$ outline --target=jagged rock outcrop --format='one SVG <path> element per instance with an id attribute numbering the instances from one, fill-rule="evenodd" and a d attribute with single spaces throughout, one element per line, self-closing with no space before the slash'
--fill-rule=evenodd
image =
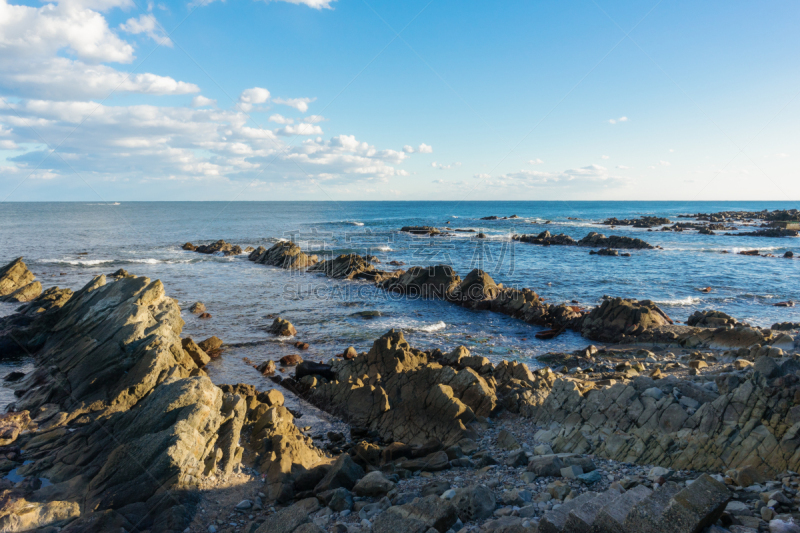
<path id="1" fill-rule="evenodd" d="M 400 231 L 418 235 L 426 235 L 433 236 L 441 234 L 441 231 L 436 228 L 428 226 L 403 226 Z"/>
<path id="2" fill-rule="evenodd" d="M 101 275 L 76 292 L 54 289 L 21 309 L 25 313 L 1 319 L 0 333 L 7 322 L 16 323 L 16 340 L 35 356 L 36 369 L 10 385 L 18 398 L 9 408 L 17 413 L 28 413 L 32 419 L 26 431 L 15 436 L 14 444 L 24 449 L 26 464 L 17 466 L 17 474 L 32 478 L 46 478 L 53 484 L 26 494 L 9 494 L 14 503 L 4 507 L 0 521 L 32 528 L 69 523 L 65 531 L 102 531 L 121 527 L 129 531 L 183 531 L 194 513 L 191 489 L 205 476 L 217 470 L 230 473 L 240 462 L 243 450 L 238 439 L 247 412 L 243 396 L 224 392 L 207 378 L 192 355 L 184 349 L 180 335 L 183 324 L 176 301 L 166 295 L 161 282 L 129 275 L 110 283 Z"/>
<path id="3" fill-rule="evenodd" d="M 513 240 L 526 243 L 544 245 L 563 245 L 572 246 L 577 245 L 577 241 L 568 235 L 560 234 L 554 236 L 548 231 L 544 231 L 537 235 L 513 235 Z"/>
<path id="4" fill-rule="evenodd" d="M 672 324 L 672 320 L 654 303 L 648 300 L 637 300 L 617 298 L 611 298 L 603 301 L 601 305 L 595 308 L 584 317 L 581 324 L 581 334 L 589 339 L 607 342 L 620 342 L 623 335 L 636 336 L 651 328 Z"/>
<path id="5" fill-rule="evenodd" d="M 34 275 L 20 257 L 0 269 L 0 301 L 23 302 L 28 302 L 38 297 L 42 292 L 42 286 L 40 282 L 36 281 Z"/>
<path id="6" fill-rule="evenodd" d="M 614 217 L 607 219 L 602 222 L 603 225 L 616 226 L 627 226 L 639 228 L 650 228 L 663 225 L 670 224 L 671 222 L 668 218 L 652 216 L 642 216 L 636 219 L 618 219 Z"/>
<path id="7" fill-rule="evenodd" d="M 596 232 L 592 232 L 578 242 L 578 246 L 617 249 L 654 249 L 655 247 L 640 239 L 622 236 L 613 236 L 607 237 Z"/>
<path id="8" fill-rule="evenodd" d="M 546 427 L 556 422 L 556 431 L 542 434 L 556 452 L 593 453 L 614 460 L 705 471 L 725 471 L 732 468 L 752 467 L 766 476 L 787 470 L 797 470 L 800 463 L 800 379 L 793 373 L 800 365 L 798 358 L 778 360 L 765 356 L 757 361 L 755 373 L 743 371 L 720 374 L 715 380 L 702 383 L 672 377 L 656 380 L 641 376 L 627 384 L 619 383 L 603 388 L 581 392 L 576 382 L 566 379 L 557 379 L 545 400 L 527 411 L 537 424 Z"/>
<path id="9" fill-rule="evenodd" d="M 342 415 L 354 426 L 377 432 L 384 440 L 402 442 L 408 444 L 421 444 L 434 438 L 446 443 L 454 443 L 473 433 L 469 425 L 478 418 L 489 416 L 496 404 L 496 397 L 492 386 L 470 367 L 460 370 L 429 361 L 426 354 L 409 346 L 402 333 L 392 330 L 376 341 L 369 352 L 349 360 L 336 360 L 331 365 L 336 379 L 326 383 L 321 382 L 308 391 L 308 397 L 317 405 Z"/>
<path id="10" fill-rule="evenodd" d="M 446 299 L 456 288 L 461 282 L 461 277 L 448 265 L 437 265 L 428 267 L 412 267 L 397 277 L 390 278 L 378 283 L 378 287 L 414 298 L 431 298 Z"/>
<path id="11" fill-rule="evenodd" d="M 401 271 L 393 272 L 389 272 L 377 269 L 368 259 L 357 254 L 344 254 L 335 258 L 318 263 L 307 270 L 310 272 L 320 272 L 331 278 L 351 280 L 356 279 L 373 281 L 377 283 L 398 275 L 402 273 Z"/>
<path id="12" fill-rule="evenodd" d="M 304 253 L 299 246 L 292 242 L 288 241 L 280 241 L 267 250 L 260 247 L 248 256 L 249 260 L 262 264 L 280 267 L 286 269 L 304 269 L 318 263 L 318 257 L 315 255 L 310 256 Z"/>
<path id="13" fill-rule="evenodd" d="M 186 243 L 183 247 L 183 249 L 205 254 L 214 254 L 228 256 L 241 254 L 243 252 L 241 246 L 237 245 L 233 245 L 223 240 L 219 240 L 215 242 L 207 245 L 194 246 L 190 243 Z"/>
<path id="14" fill-rule="evenodd" d="M 687 319 L 687 323 L 689 326 L 717 328 L 729 326 L 734 327 L 738 325 L 742 325 L 747 326 L 747 324 L 740 323 L 738 320 L 723 312 L 714 310 L 707 310 L 703 311 L 696 311 Z"/>

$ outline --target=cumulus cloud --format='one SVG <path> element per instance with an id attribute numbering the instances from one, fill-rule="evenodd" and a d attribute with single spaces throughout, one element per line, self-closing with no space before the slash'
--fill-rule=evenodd
<path id="1" fill-rule="evenodd" d="M 196 85 L 149 73 L 131 75 L 102 63 L 130 64 L 135 58 L 134 47 L 111 30 L 101 11 L 117 7 L 130 7 L 132 3 L 115 0 L 71 0 L 37 7 L 9 4 L 7 0 L 0 1 L 0 87 L 6 95 L 22 97 L 69 100 L 107 97 L 113 91 L 156 95 L 197 93 L 199 89 Z"/>
<path id="2" fill-rule="evenodd" d="M 601 159 L 605 160 L 609 159 L 609 156 L 607 155 L 601 155 Z"/>
<path id="3" fill-rule="evenodd" d="M 658 163 L 659 166 L 670 166 L 670 162 L 662 160 L 661 159 Z"/>
<path id="4" fill-rule="evenodd" d="M 323 131 L 320 126 L 303 123 L 295 125 L 288 125 L 276 131 L 277 134 L 285 136 L 300 135 L 310 136 L 311 135 L 321 135 Z"/>
<path id="5" fill-rule="evenodd" d="M 611 124 L 623 123 L 629 121 L 628 117 L 624 116 L 623 116 L 616 119 L 610 119 L 607 121 Z"/>
<path id="6" fill-rule="evenodd" d="M 403 147 L 403 151 L 406 153 L 410 154 L 415 152 L 415 150 L 412 146 L 408 145 L 406 145 Z"/>
<path id="7" fill-rule="evenodd" d="M 217 102 L 216 100 L 205 97 L 201 95 L 197 95 L 192 99 L 191 106 L 197 108 L 211 106 L 215 106 Z"/>
<path id="8" fill-rule="evenodd" d="M 303 122 L 314 124 L 322 122 L 328 120 L 323 117 L 324 116 L 318 115 L 310 115 L 310 116 L 303 118 Z"/>
<path id="9" fill-rule="evenodd" d="M 538 158 L 527 161 L 529 164 L 534 165 L 542 164 L 544 163 L 542 159 Z"/>
<path id="10" fill-rule="evenodd" d="M 273 103 L 289 106 L 294 108 L 303 113 L 308 112 L 308 104 L 316 100 L 316 98 L 293 98 L 289 99 L 279 98 L 274 98 Z"/>
<path id="11" fill-rule="evenodd" d="M 434 151 L 433 150 L 432 146 L 430 146 L 424 143 L 422 143 L 418 148 L 418 152 L 421 153 L 431 153 Z"/>
<path id="12" fill-rule="evenodd" d="M 173 43 L 165 33 L 152 14 L 143 14 L 136 18 L 130 18 L 118 28 L 124 32 L 132 34 L 145 34 L 160 45 L 172 47 Z"/>
<path id="13" fill-rule="evenodd" d="M 270 97 L 270 93 L 266 88 L 254 87 L 243 91 L 240 95 L 239 100 L 239 106 L 243 111 L 248 112 L 253 109 L 253 105 L 266 103 Z"/>
<path id="14" fill-rule="evenodd" d="M 272 122 L 279 124 L 285 125 L 286 124 L 293 124 L 294 120 L 290 118 L 285 117 L 282 115 L 278 114 L 274 114 L 269 117 L 269 121 Z"/>
<path id="15" fill-rule="evenodd" d="M 279 1 L 299 5 L 304 5 L 318 10 L 325 9 L 332 9 L 331 3 L 336 0 L 263 0 L 267 3 Z M 217 0 L 194 0 L 188 5 L 193 6 L 204 6 L 210 4 Z"/>

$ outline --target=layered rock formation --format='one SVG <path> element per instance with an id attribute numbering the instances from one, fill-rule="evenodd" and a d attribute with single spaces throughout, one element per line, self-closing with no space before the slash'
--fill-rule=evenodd
<path id="1" fill-rule="evenodd" d="M 314 403 L 341 415 L 354 426 L 376 432 L 386 441 L 397 441 L 409 444 L 422 444 L 432 439 L 451 444 L 474 434 L 473 422 L 489 415 L 495 407 L 496 399 L 493 387 L 473 369 L 468 367 L 458 370 L 429 360 L 429 355 L 409 346 L 402 333 L 392 330 L 376 341 L 369 352 L 349 360 L 335 360 L 331 367 L 334 377 L 330 382 L 314 381 L 308 395 Z"/>
<path id="2" fill-rule="evenodd" d="M 241 463 L 243 451 L 239 438 L 245 423 L 254 436 L 250 442 L 271 485 L 270 492 L 280 493 L 285 478 L 323 458 L 292 424 L 292 417 L 282 406 L 282 397 L 250 397 L 239 390 L 224 391 L 210 381 L 201 367 L 209 358 L 192 340 L 179 338 L 183 324 L 176 301 L 166 295 L 162 282 L 128 275 L 108 284 L 102 275 L 75 293 L 51 289 L 0 324 L 0 346 L 14 343 L 35 356 L 36 368 L 11 385 L 18 399 L 9 407 L 19 419 L 15 427 L 25 431 L 5 431 L 5 444 L 25 449 L 15 472 L 32 480 L 44 478 L 53 484 L 32 490 L 17 488 L 7 491 L 0 521 L 5 530 L 24 530 L 69 523 L 65 531 L 106 531 L 113 528 L 129 531 L 183 531 L 192 517 L 200 480 L 216 472 L 229 473 Z"/>
<path id="3" fill-rule="evenodd" d="M 288 269 L 304 269 L 318 263 L 318 258 L 315 254 L 310 256 L 304 253 L 299 246 L 292 242 L 288 241 L 280 241 L 268 249 L 260 247 L 249 254 L 248 259 L 257 263 Z"/>
<path id="4" fill-rule="evenodd" d="M 344 254 L 335 258 L 321 262 L 308 268 L 308 272 L 320 272 L 331 278 L 351 280 L 355 279 L 372 281 L 377 283 L 397 275 L 401 272 L 389 272 L 377 269 L 368 259 L 357 254 Z"/>
<path id="5" fill-rule="evenodd" d="M 0 301 L 23 302 L 28 302 L 38 297 L 42 292 L 42 287 L 41 283 L 35 280 L 35 276 L 28 268 L 20 257 L 0 269 Z"/>
<path id="6" fill-rule="evenodd" d="M 636 219 L 618 219 L 614 217 L 607 219 L 602 222 L 603 225 L 614 226 L 628 226 L 638 228 L 650 228 L 663 225 L 670 224 L 671 222 L 668 218 L 651 216 L 642 216 Z"/>

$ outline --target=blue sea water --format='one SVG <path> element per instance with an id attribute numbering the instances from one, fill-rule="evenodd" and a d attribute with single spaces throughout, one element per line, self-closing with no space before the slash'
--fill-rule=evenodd
<path id="1" fill-rule="evenodd" d="M 231 346 L 209 369 L 215 382 L 259 382 L 264 379 L 243 361 L 244 356 L 256 362 L 298 352 L 291 344 L 298 339 L 311 344 L 304 358 L 324 361 L 352 344 L 361 352 L 389 328 L 401 329 L 414 347 L 450 349 L 460 343 L 495 361 L 506 358 L 535 364 L 535 357 L 545 352 L 580 348 L 589 343 L 571 332 L 548 342 L 533 339 L 538 328 L 501 315 L 467 310 L 438 301 L 410 300 L 378 291 L 370 283 L 329 280 L 319 275 L 297 273 L 250 263 L 244 255 L 225 258 L 181 250 L 183 242 L 204 243 L 220 239 L 243 246 L 268 246 L 280 239 L 294 239 L 309 250 L 330 253 L 372 253 L 383 262 L 399 261 L 409 265 L 451 264 L 462 277 L 478 266 L 507 286 L 529 287 L 551 302 L 573 301 L 586 306 L 596 305 L 603 295 L 654 299 L 675 321 L 684 321 L 696 309 L 719 309 L 759 327 L 785 321 L 800 321 L 800 308 L 774 307 L 775 302 L 800 299 L 800 261 L 781 258 L 787 250 L 800 255 L 799 238 L 768 238 L 665 232 L 620 227 L 612 229 L 596 224 L 607 217 L 630 218 L 649 214 L 674 218 L 679 214 L 733 210 L 791 209 L 800 207 L 800 202 L 131 202 L 113 203 L 0 203 L 0 264 L 21 256 L 43 284 L 79 289 L 94 276 L 123 268 L 134 274 L 161 280 L 185 310 L 195 301 L 204 302 L 213 318 L 203 321 L 184 311 L 185 333 L 199 340 L 215 334 Z M 543 247 L 510 240 L 514 233 L 537 233 L 546 230 L 580 239 L 591 231 L 641 238 L 664 249 L 633 251 L 631 258 L 592 256 L 585 247 Z M 452 236 L 430 238 L 401 233 L 397 230 L 406 225 L 426 225 L 482 231 L 488 239 L 475 239 L 476 233 L 460 232 Z M 278 340 L 263 330 L 279 315 L 291 321 L 298 330 L 297 339 Z M 0 377 L 15 367 L 30 368 L 30 360 L 0 362 Z M 777 257 L 749 257 L 734 253 L 754 248 Z M 479 220 L 488 215 L 520 217 L 507 220 Z M 12 313 L 15 306 L 0 303 L 0 315 Z M 697 291 L 711 286 L 709 295 Z"/>

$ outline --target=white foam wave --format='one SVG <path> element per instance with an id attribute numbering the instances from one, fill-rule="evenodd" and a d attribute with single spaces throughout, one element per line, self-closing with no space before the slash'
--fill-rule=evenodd
<path id="1" fill-rule="evenodd" d="M 680 307 L 693 305 L 699 303 L 702 299 L 695 297 L 685 297 L 687 298 L 677 299 L 655 300 L 653 301 L 657 304 L 660 305 L 676 307 Z"/>
<path id="2" fill-rule="evenodd" d="M 86 259 L 81 260 L 61 259 L 43 259 L 39 262 L 46 263 L 65 264 L 85 266 L 93 266 L 111 263 L 115 261 L 110 259 L 106 260 L 102 260 L 98 259 L 94 260 Z"/>
<path id="3" fill-rule="evenodd" d="M 419 326 L 412 328 L 417 330 L 431 333 L 432 332 L 439 331 L 447 327 L 446 322 L 440 321 L 433 324 L 423 326 Z"/>
<path id="4" fill-rule="evenodd" d="M 133 263 L 152 264 L 156 264 L 165 262 L 167 261 L 164 261 L 152 258 L 148 258 L 146 259 L 134 259 L 126 260 L 126 262 Z"/>
<path id="5" fill-rule="evenodd" d="M 394 251 L 391 247 L 387 246 L 382 246 L 375 248 L 378 251 L 388 252 L 389 251 Z"/>
<path id="6" fill-rule="evenodd" d="M 350 221 L 348 221 L 345 223 L 357 226 L 364 226 L 364 223 L 362 222 Z"/>

